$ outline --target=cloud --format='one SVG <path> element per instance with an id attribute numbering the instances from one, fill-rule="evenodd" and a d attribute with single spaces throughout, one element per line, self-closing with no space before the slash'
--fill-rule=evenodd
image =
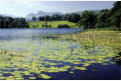
<path id="1" fill-rule="evenodd" d="M 16 1 L 14 2 L 17 6 L 18 5 L 29 7 L 34 6 L 33 2 L 23 1 Z"/>
<path id="2" fill-rule="evenodd" d="M 15 0 L 17 1 L 0 1 L 0 15 L 1 13 L 4 14 L 11 14 L 17 16 L 25 16 L 30 13 L 37 13 L 39 11 L 43 11 L 50 12 L 59 11 L 65 13 L 73 12 L 83 10 L 99 9 L 110 8 L 112 7 L 113 2 L 102 2 L 100 1 L 101 2 L 96 1 L 98 2 L 95 2 L 91 1 L 93 2 L 86 1 L 82 2 L 78 1 L 67 1 L 69 2 L 65 1 L 66 2 L 62 1 L 50 1 L 52 2 L 48 1 L 25 1 L 21 0 L 23 1 L 17 0 L 19 1 Z"/>
<path id="3" fill-rule="evenodd" d="M 7 11 L 14 12 L 16 10 L 13 8 L 6 8 Z"/>

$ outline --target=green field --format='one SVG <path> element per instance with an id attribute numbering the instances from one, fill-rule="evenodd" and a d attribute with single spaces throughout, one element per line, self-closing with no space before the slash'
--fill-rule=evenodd
<path id="1" fill-rule="evenodd" d="M 65 21 L 49 21 L 48 20 L 47 25 L 51 25 L 51 28 L 58 28 L 56 27 L 60 24 L 64 25 L 62 24 L 66 24 L 73 28 L 79 28 L 75 25 L 78 25 L 76 23 Z M 42 21 L 38 22 L 29 22 L 29 27 L 32 28 L 43 28 L 42 25 L 45 25 L 45 21 Z"/>

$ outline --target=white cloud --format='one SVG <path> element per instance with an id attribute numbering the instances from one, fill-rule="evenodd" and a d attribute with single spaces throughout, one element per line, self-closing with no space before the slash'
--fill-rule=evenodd
<path id="1" fill-rule="evenodd" d="M 61 2 L 55 1 L 57 2 L 41 1 L 35 1 L 37 0 L 33 1 L 29 0 L 25 1 L 26 0 L 22 1 L 24 0 L 20 1 L 21 0 L 8 1 L 2 1 L 4 0 L 0 1 L 0 14 L 8 14 L 18 16 L 25 16 L 30 13 L 37 13 L 39 11 L 53 12 L 56 11 L 65 12 L 63 13 L 68 12 L 73 12 L 88 9 L 97 9 L 106 8 L 110 8 L 112 4 L 113 3 L 105 2 L 101 3 L 101 2 L 96 3 L 92 2 L 90 4 L 87 0 L 87 2 L 75 2 L 77 1 L 73 2 L 68 2 L 70 1 L 66 2 L 60 1 Z"/>
<path id="2" fill-rule="evenodd" d="M 7 12 L 8 11 L 14 12 L 16 10 L 13 8 L 6 8 Z"/>

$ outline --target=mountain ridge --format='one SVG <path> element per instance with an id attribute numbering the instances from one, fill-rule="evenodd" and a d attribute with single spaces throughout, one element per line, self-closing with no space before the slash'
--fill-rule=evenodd
<path id="1" fill-rule="evenodd" d="M 34 14 L 35 13 L 31 13 L 26 16 L 27 21 L 28 20 L 32 20 L 30 19 L 35 16 L 37 18 L 41 16 L 47 16 L 45 15 L 51 16 L 55 14 L 59 14 L 62 15 L 64 13 L 58 12 L 50 12 L 38 11 L 38 12 Z"/>
<path id="2" fill-rule="evenodd" d="M 55 14 L 64 15 L 65 14 L 69 14 L 74 13 L 81 14 L 85 11 L 80 11 L 67 13 L 57 12 L 50 12 L 38 11 L 38 12 L 34 14 L 35 13 L 31 13 L 29 14 L 25 17 L 27 20 L 31 20 L 33 18 L 31 17 L 36 17 L 37 18 L 41 16 L 47 16 L 45 15 L 51 16 Z M 92 11 L 96 14 L 100 12 L 100 10 L 89 10 L 87 11 Z"/>

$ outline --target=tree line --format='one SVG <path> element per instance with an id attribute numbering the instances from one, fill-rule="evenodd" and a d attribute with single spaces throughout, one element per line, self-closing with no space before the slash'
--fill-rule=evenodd
<path id="1" fill-rule="evenodd" d="M 121 1 L 118 1 L 114 3 L 114 7 L 110 9 L 106 9 L 102 10 L 97 14 L 94 14 L 94 13 L 90 11 L 86 11 L 82 13 L 81 18 L 79 22 L 79 24 L 84 26 L 85 29 L 100 28 L 104 28 L 111 27 L 115 30 L 121 30 Z"/>
<path id="2" fill-rule="evenodd" d="M 32 21 L 58 21 L 67 20 L 68 21 L 77 23 L 80 19 L 80 15 L 76 13 L 71 13 L 69 14 L 62 15 L 56 14 L 55 14 L 51 16 L 47 15 L 45 16 L 41 16 L 38 18 L 34 17 L 36 16 L 32 17 Z"/>
<path id="3" fill-rule="evenodd" d="M 6 16 L 0 16 L 0 28 L 29 28 L 29 26 L 25 18 L 14 18 Z"/>
<path id="4" fill-rule="evenodd" d="M 55 14 L 51 16 L 41 16 L 38 18 L 34 17 L 33 16 L 32 21 L 38 21 L 36 20 L 41 21 L 55 21 L 66 20 L 71 22 L 78 23 L 79 27 L 84 27 L 84 29 L 88 29 L 99 28 L 103 28 L 112 27 L 114 29 L 120 30 L 121 28 L 121 1 L 118 1 L 114 3 L 113 8 L 109 9 L 104 9 L 102 10 L 97 14 L 92 11 L 85 11 L 81 14 L 73 13 L 63 15 Z"/>
<path id="5" fill-rule="evenodd" d="M 116 3 L 115 1 L 113 8 L 109 9 L 106 9 L 102 10 L 97 14 L 92 11 L 85 11 L 81 14 L 75 13 L 65 14 L 63 15 L 55 14 L 51 16 L 40 16 L 39 18 L 33 17 L 32 16 L 32 21 L 59 21 L 64 20 L 76 23 L 78 23 L 79 28 L 80 27 L 84 27 L 84 29 L 102 28 L 112 27 L 114 29 L 121 30 L 121 1 L 117 1 Z M 27 22 L 25 18 L 14 18 L 6 16 L 7 17 L 0 16 L 0 28 L 29 28 L 28 22 Z"/>

